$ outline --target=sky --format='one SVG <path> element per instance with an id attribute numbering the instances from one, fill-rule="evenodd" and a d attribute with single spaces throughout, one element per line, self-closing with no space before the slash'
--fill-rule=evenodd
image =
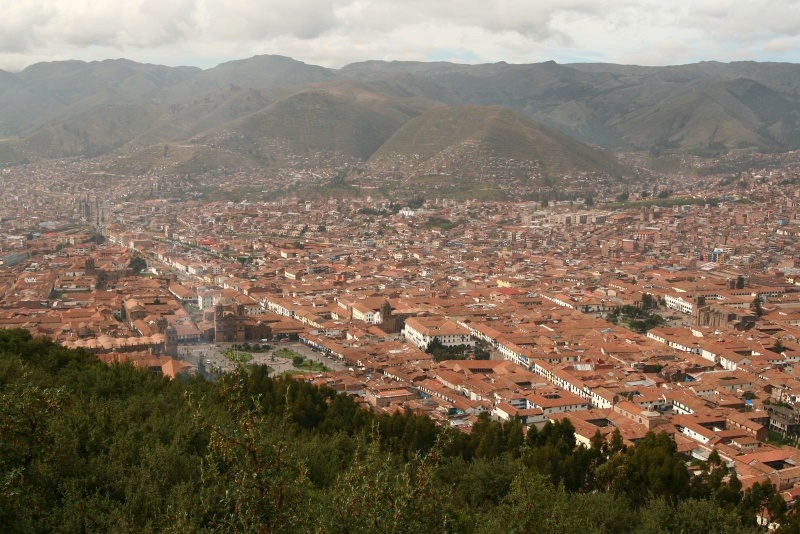
<path id="1" fill-rule="evenodd" d="M 36 62 L 75 59 L 88 61 L 121 58 L 170 66 L 187 65 L 209 68 L 226 61 L 264 54 L 284 55 L 307 63 L 334 68 L 369 59 L 431 61 L 533 63 L 554 60 L 559 63 L 600 62 L 646 65 L 684 64 L 707 60 L 728 61 L 750 60 L 800 63 L 800 0 L 308 0 L 0 0 L 0 68 L 14 73 Z"/>

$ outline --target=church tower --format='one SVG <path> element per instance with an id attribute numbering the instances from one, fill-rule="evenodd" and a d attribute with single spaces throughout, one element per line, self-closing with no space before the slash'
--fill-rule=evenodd
<path id="1" fill-rule="evenodd" d="M 178 354 L 178 336 L 176 328 L 173 326 L 168 326 L 165 330 L 165 351 L 166 355 L 177 358 Z"/>

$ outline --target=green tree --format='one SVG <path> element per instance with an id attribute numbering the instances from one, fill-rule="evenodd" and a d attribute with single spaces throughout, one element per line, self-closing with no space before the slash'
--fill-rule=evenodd
<path id="1" fill-rule="evenodd" d="M 627 452 L 627 447 L 624 443 L 621 433 L 617 427 L 612 431 L 610 440 L 608 446 L 610 454 L 623 453 Z"/>
<path id="2" fill-rule="evenodd" d="M 745 533 L 755 534 L 756 530 L 741 524 L 735 511 L 718 508 L 712 501 L 700 499 L 688 499 L 675 504 L 664 498 L 657 498 L 649 501 L 639 516 L 641 523 L 636 532 L 651 533 L 669 533 L 673 532 L 690 533 L 708 533 L 712 534 Z"/>
<path id="3" fill-rule="evenodd" d="M 677 452 L 677 446 L 668 434 L 648 432 L 645 438 L 637 443 L 635 447 L 615 454 L 604 464 L 595 471 L 601 486 L 625 495 L 637 506 L 643 505 L 649 496 L 660 497 L 676 501 L 689 495 L 689 474 L 683 461 Z"/>
<path id="4" fill-rule="evenodd" d="M 147 268 L 147 263 L 145 259 L 139 256 L 133 256 L 129 262 L 128 268 L 132 269 L 135 274 L 139 274 Z"/>
<path id="5" fill-rule="evenodd" d="M 763 316 L 764 312 L 762 302 L 762 298 L 760 294 L 757 294 L 753 300 L 751 304 L 751 308 L 755 314 L 759 317 Z"/>
<path id="6" fill-rule="evenodd" d="M 569 496 L 563 487 L 556 486 L 545 476 L 532 469 L 523 469 L 512 483 L 510 491 L 494 513 L 484 515 L 478 527 L 478 532 L 532 533 L 595 532 L 590 520 L 587 516 L 577 513 L 572 509 Z"/>
<path id="7" fill-rule="evenodd" d="M 797 512 L 800 510 L 800 501 L 796 500 L 792 507 L 784 513 L 779 528 L 774 532 L 777 534 L 794 534 L 800 531 L 800 513 Z"/>
<path id="8" fill-rule="evenodd" d="M 343 473 L 333 490 L 323 497 L 318 505 L 322 513 L 316 514 L 318 523 L 316 531 L 321 532 L 350 534 L 382 532 L 393 533 L 446 532 L 448 492 L 444 489 L 435 485 L 434 473 L 439 460 L 439 449 L 424 455 L 415 457 L 398 468 L 391 456 L 381 450 L 374 438 L 371 442 L 360 445 L 349 469 Z"/>
<path id="9" fill-rule="evenodd" d="M 311 521 L 307 505 L 310 487 L 305 468 L 288 445 L 288 419 L 284 418 L 280 426 L 270 425 L 262 403 L 253 403 L 246 399 L 247 391 L 245 378 L 237 373 L 228 380 L 222 380 L 220 393 L 225 400 L 229 415 L 228 422 L 222 422 L 217 418 L 209 417 L 203 405 L 197 402 L 192 405 L 199 425 L 210 433 L 208 452 L 203 466 L 201 480 L 208 491 L 200 496 L 211 522 L 223 531 L 266 532 L 295 532 L 308 527 Z"/>
<path id="10" fill-rule="evenodd" d="M 484 349 L 480 347 L 476 347 L 474 353 L 475 359 L 478 360 L 489 360 L 491 357 L 491 353 L 487 350 Z"/>
<path id="11" fill-rule="evenodd" d="M 484 510 L 490 509 L 500 503 L 510 489 L 512 482 L 519 472 L 519 465 L 504 455 L 495 459 L 477 458 L 468 461 L 461 457 L 449 458 L 443 462 L 437 471 L 437 477 L 441 485 L 452 488 L 453 508 Z"/>
<path id="12" fill-rule="evenodd" d="M 757 525 L 757 518 L 764 518 L 772 499 L 776 494 L 775 488 L 769 480 L 762 483 L 757 482 L 745 491 L 742 496 L 738 506 L 738 510 L 743 524 L 753 526 Z M 774 502 L 772 506 L 774 510 L 779 510 L 779 508 Z"/>
<path id="13" fill-rule="evenodd" d="M 425 204 L 426 200 L 424 196 L 418 195 L 407 200 L 406 204 L 409 208 L 414 209 L 419 209 Z"/>
<path id="14" fill-rule="evenodd" d="M 55 439 L 49 422 L 64 410 L 70 398 L 64 389 L 44 389 L 30 385 L 21 389 L 9 391 L 0 396 L 0 527 L 7 532 L 28 530 L 33 522 L 32 514 L 37 514 L 37 505 L 32 487 L 43 474 L 46 464 L 55 459 L 52 445 Z"/>

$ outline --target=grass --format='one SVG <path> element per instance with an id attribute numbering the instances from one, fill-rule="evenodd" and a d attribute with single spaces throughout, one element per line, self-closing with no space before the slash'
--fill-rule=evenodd
<path id="1" fill-rule="evenodd" d="M 330 368 L 318 362 L 306 359 L 300 364 L 294 366 L 298 368 L 311 371 L 316 371 L 325 372 L 330 371 Z"/>
<path id="2" fill-rule="evenodd" d="M 682 161 L 680 155 L 667 155 L 665 156 L 661 156 L 657 158 L 649 158 L 645 161 L 647 167 L 656 171 L 664 173 L 674 173 L 684 170 Z"/>
<path id="3" fill-rule="evenodd" d="M 234 348 L 227 348 L 222 354 L 232 363 L 236 365 L 246 364 L 246 363 L 250 362 L 253 358 L 252 354 L 238 350 L 234 351 Z"/>
<path id="4" fill-rule="evenodd" d="M 251 376 L 254 367 L 251 363 L 246 365 L 241 366 L 247 374 Z M 269 375 L 273 374 L 274 370 L 275 369 L 270 366 L 266 366 Z"/>
<path id="5" fill-rule="evenodd" d="M 437 183 L 442 184 L 450 183 L 454 181 L 454 178 L 450 175 L 427 174 L 427 175 L 416 176 L 409 179 L 409 181 L 433 184 Z"/>
<path id="6" fill-rule="evenodd" d="M 291 359 L 298 356 L 302 356 L 301 354 L 293 350 L 285 348 L 281 348 L 274 353 L 275 356 L 285 358 Z"/>
<path id="7" fill-rule="evenodd" d="M 766 443 L 777 447 L 781 447 L 785 445 L 792 446 L 796 444 L 795 440 L 784 438 L 781 434 L 777 432 L 772 430 L 768 430 L 768 436 L 764 443 Z"/>
<path id="8" fill-rule="evenodd" d="M 454 228 L 460 224 L 459 222 L 455 222 L 450 220 L 437 217 L 432 217 L 425 222 L 425 228 L 439 228 L 443 230 L 448 231 Z"/>
<path id="9" fill-rule="evenodd" d="M 632 209 L 651 206 L 670 207 L 684 205 L 703 205 L 707 203 L 715 203 L 717 199 L 709 198 L 671 198 L 661 199 L 653 198 L 653 199 L 630 201 L 607 203 L 601 206 L 609 209 Z"/>
<path id="10" fill-rule="evenodd" d="M 302 358 L 302 362 L 298 363 L 292 363 L 295 368 L 311 371 L 315 371 L 326 372 L 331 370 L 330 368 L 318 362 L 306 358 L 297 352 L 290 349 L 283 348 L 275 352 L 275 356 L 285 358 L 292 360 L 296 358 Z"/>

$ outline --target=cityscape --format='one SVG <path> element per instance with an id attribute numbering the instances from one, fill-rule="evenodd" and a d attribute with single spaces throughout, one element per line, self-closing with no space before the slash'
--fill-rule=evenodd
<path id="1" fill-rule="evenodd" d="M 384 0 L 280 2 L 104 1 L 88 3 L 22 0 L 4 8 L 0 28 L 0 533 L 537 534 L 800 533 L 800 24 L 796 3 L 779 0 L 638 2 L 388 2 Z"/>
<path id="2" fill-rule="evenodd" d="M 704 174 L 702 190 L 695 175 L 663 175 L 652 182 L 670 194 L 633 191 L 608 189 L 592 200 L 519 202 L 413 198 L 406 204 L 368 196 L 373 177 L 365 175 L 366 196 L 309 200 L 288 194 L 272 200 L 197 201 L 189 182 L 179 174 L 113 178 L 97 170 L 104 162 L 73 159 L 3 169 L 0 327 L 24 329 L 69 348 L 84 350 L 109 363 L 124 361 L 167 377 L 200 374 L 212 379 L 252 360 L 274 366 L 300 380 L 352 395 L 374 412 L 411 411 L 468 434 L 483 413 L 498 421 L 519 420 L 525 428 L 569 419 L 578 443 L 589 447 L 596 433 L 609 441 L 614 431 L 631 447 L 651 432 L 667 432 L 683 456 L 704 461 L 718 453 L 745 487 L 768 479 L 790 503 L 797 495 L 800 419 L 793 407 L 800 397 L 796 366 L 800 356 L 800 159 L 792 153 L 764 158 L 763 167 L 730 174 Z M 256 180 L 241 171 L 219 181 Z M 320 176 L 321 169 L 304 169 L 297 173 Z"/>

